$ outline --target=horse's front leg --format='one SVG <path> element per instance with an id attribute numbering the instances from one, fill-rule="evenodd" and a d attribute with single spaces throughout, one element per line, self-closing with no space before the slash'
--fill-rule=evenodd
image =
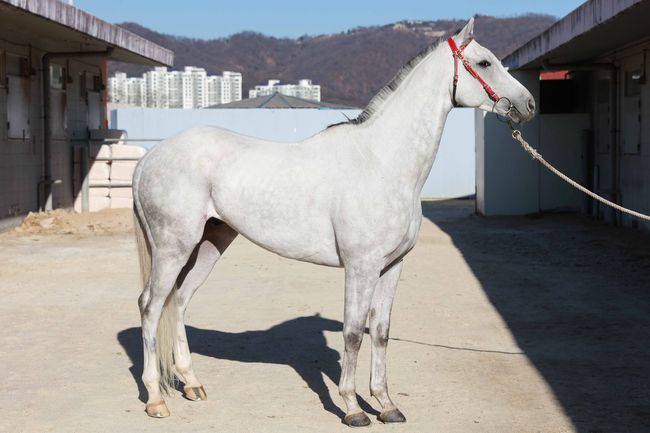
<path id="1" fill-rule="evenodd" d="M 385 272 L 380 278 L 373 294 L 369 316 L 369 326 L 372 343 L 371 354 L 371 370 L 370 389 L 371 393 L 378 401 L 383 408 L 378 418 L 384 423 L 405 422 L 406 419 L 389 397 L 387 385 L 386 362 L 387 345 L 389 338 L 390 318 L 393 301 L 402 268 L 402 261 Z"/>
<path id="2" fill-rule="evenodd" d="M 343 333 L 345 349 L 342 361 L 342 371 L 339 386 L 339 391 L 345 402 L 347 409 L 344 423 L 353 427 L 370 425 L 370 420 L 360 407 L 356 395 L 355 376 L 358 352 L 361 346 L 372 295 L 379 278 L 379 268 L 373 263 L 356 263 L 345 266 L 345 296 Z"/>

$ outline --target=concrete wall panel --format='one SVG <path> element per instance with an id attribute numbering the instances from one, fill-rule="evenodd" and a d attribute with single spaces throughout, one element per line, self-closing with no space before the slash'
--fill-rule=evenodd
<path id="1" fill-rule="evenodd" d="M 518 215 L 539 212 L 539 166 L 521 149 L 519 144 L 512 139 L 510 129 L 493 114 L 477 115 L 477 122 L 484 122 L 476 131 L 482 131 L 482 136 L 478 136 L 476 141 L 477 151 L 477 211 L 484 215 Z M 539 115 L 529 123 L 518 126 L 526 140 L 535 148 L 539 148 L 540 126 Z M 539 76 L 537 72 L 518 71 L 512 74 L 539 100 Z"/>
<path id="2" fill-rule="evenodd" d="M 143 141 L 138 143 L 137 138 L 152 139 L 165 139 L 193 126 L 210 125 L 223 127 L 242 134 L 280 142 L 297 142 L 315 134 L 332 124 L 356 117 L 362 111 L 354 110 L 265 109 L 202 109 L 196 110 L 132 108 L 111 110 L 111 128 L 122 129 L 128 132 L 130 143 L 150 148 L 154 143 Z M 423 198 L 443 198 L 469 196 L 475 194 L 475 169 L 473 109 L 453 109 L 448 118 L 437 157 L 422 192 Z"/>

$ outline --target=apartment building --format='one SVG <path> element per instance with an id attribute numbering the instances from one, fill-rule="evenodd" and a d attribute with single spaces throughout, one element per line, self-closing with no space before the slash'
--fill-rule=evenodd
<path id="1" fill-rule="evenodd" d="M 255 98 L 263 96 L 271 95 L 275 93 L 316 101 L 321 101 L 321 86 L 313 84 L 311 80 L 307 79 L 302 79 L 296 84 L 283 84 L 278 80 L 269 80 L 267 85 L 258 85 L 253 89 L 249 89 L 249 98 Z"/>
<path id="2" fill-rule="evenodd" d="M 154 70 L 146 72 L 143 76 L 145 91 L 144 100 L 146 107 L 165 108 L 169 108 L 169 81 L 167 75 L 167 67 L 155 67 Z"/>
<path id="3" fill-rule="evenodd" d="M 151 108 L 175 108 L 192 109 L 242 100 L 242 74 L 225 70 L 221 76 L 213 75 L 208 75 L 205 69 L 188 65 L 182 71 L 169 71 L 167 67 L 157 67 L 147 72 L 141 77 L 129 77 L 124 73 L 118 72 L 112 77 L 108 79 L 108 88 L 109 102 Z"/>

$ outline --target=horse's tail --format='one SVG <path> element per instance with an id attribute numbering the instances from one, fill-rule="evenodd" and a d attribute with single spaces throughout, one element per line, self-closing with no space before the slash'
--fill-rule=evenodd
<path id="1" fill-rule="evenodd" d="M 174 370 L 174 364 L 173 351 L 174 343 L 177 338 L 176 317 L 177 305 L 175 293 L 176 291 L 176 285 L 166 299 L 159 322 L 156 335 L 156 354 L 159 362 L 161 391 L 166 394 L 176 388 L 177 380 Z M 145 225 L 146 223 L 134 204 L 134 221 L 135 233 L 140 265 L 140 271 L 142 282 L 143 292 L 142 296 L 149 297 L 151 294 L 145 294 L 150 276 L 152 267 L 152 260 L 151 245 Z"/>

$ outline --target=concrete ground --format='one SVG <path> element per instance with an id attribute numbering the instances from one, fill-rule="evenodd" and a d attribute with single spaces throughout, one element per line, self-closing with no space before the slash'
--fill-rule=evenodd
<path id="1" fill-rule="evenodd" d="M 650 237 L 640 232 L 613 228 L 576 216 L 546 216 L 530 218 L 483 218 L 472 215 L 473 201 L 427 203 L 418 246 L 407 258 L 394 310 L 389 349 L 389 384 L 393 397 L 408 418 L 406 425 L 372 425 L 373 432 L 592 432 L 650 432 L 650 291 Z M 137 261 L 132 237 L 125 232 L 96 234 L 86 231 L 63 234 L 16 233 L 0 236 L 0 364 L 5 372 L 0 385 L 0 432 L 350 432 L 341 422 L 343 404 L 337 393 L 343 297 L 343 271 L 285 260 L 240 239 L 230 249 L 190 305 L 187 323 L 195 368 L 208 393 L 208 402 L 189 402 L 177 395 L 167 400 L 173 416 L 162 421 L 145 416 L 139 377 L 142 365 L 137 298 L 139 293 Z M 368 393 L 369 347 L 366 339 L 359 359 L 358 392 L 368 411 L 376 416 L 378 406 Z"/>

